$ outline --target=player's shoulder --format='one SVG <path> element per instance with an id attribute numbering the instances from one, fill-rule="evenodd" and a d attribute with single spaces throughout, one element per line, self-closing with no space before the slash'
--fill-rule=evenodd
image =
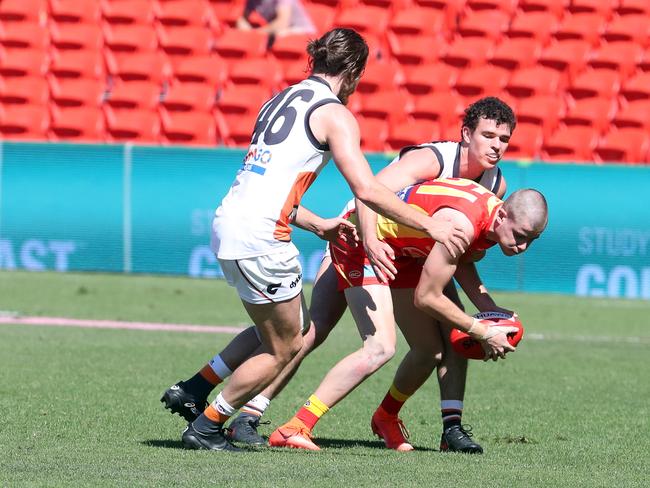
<path id="1" fill-rule="evenodd" d="M 435 215 L 441 218 L 448 219 L 460 227 L 471 241 L 474 239 L 474 224 L 466 213 L 458 209 L 449 207 L 443 207 L 436 211 Z"/>

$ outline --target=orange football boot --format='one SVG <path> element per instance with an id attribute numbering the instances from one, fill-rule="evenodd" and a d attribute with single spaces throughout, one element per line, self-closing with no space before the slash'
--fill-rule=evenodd
<path id="1" fill-rule="evenodd" d="M 269 446 L 276 447 L 285 447 L 309 450 L 314 451 L 319 451 L 320 449 L 312 440 L 312 432 L 299 420 L 293 419 L 276 429 L 270 436 L 268 440 Z"/>
<path id="2" fill-rule="evenodd" d="M 373 415 L 371 422 L 371 426 L 373 433 L 384 440 L 386 447 L 399 451 L 405 452 L 414 450 L 414 447 L 407 441 L 409 434 L 401 419 L 395 415 L 389 415 L 380 406 Z"/>

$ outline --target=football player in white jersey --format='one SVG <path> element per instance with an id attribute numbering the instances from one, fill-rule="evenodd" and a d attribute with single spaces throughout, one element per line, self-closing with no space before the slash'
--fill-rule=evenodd
<path id="1" fill-rule="evenodd" d="M 447 220 L 431 218 L 404 203 L 389 189 L 377 181 L 361 151 L 358 124 L 344 104 L 356 88 L 367 62 L 368 48 L 362 37 L 351 29 L 337 28 L 308 44 L 312 76 L 278 94 L 262 106 L 254 128 L 248 152 L 228 193 L 215 213 L 213 224 L 212 246 L 228 283 L 236 289 L 248 314 L 254 323 L 259 345 L 253 355 L 235 339 L 232 348 L 239 358 L 227 360 L 220 354 L 209 364 L 209 370 L 186 386 L 191 390 L 202 380 L 208 384 L 232 375 L 231 379 L 213 402 L 182 433 L 182 443 L 188 449 L 237 450 L 226 436 L 223 425 L 236 411 L 266 387 L 301 349 L 303 344 L 302 333 L 309 328 L 310 320 L 302 292 L 302 274 L 297 250 L 290 240 L 291 223 L 328 239 L 347 229 L 336 219 L 323 220 L 300 206 L 300 199 L 326 163 L 332 158 L 356 197 L 370 208 L 394 220 L 427 233 L 435 240 L 443 243 L 454 256 L 467 244 L 468 240 L 461 227 Z M 184 394 L 186 385 L 178 383 L 164 393 L 162 400 L 168 408 L 183 414 L 188 408 Z"/>

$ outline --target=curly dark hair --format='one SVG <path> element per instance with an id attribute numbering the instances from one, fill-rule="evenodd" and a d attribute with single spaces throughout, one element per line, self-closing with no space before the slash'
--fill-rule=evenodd
<path id="1" fill-rule="evenodd" d="M 510 128 L 512 134 L 516 125 L 516 118 L 512 109 L 503 101 L 496 97 L 485 97 L 478 100 L 467 107 L 464 114 L 463 122 L 463 126 L 467 126 L 472 132 L 476 129 L 481 118 L 495 120 L 498 125 L 507 124 Z"/>

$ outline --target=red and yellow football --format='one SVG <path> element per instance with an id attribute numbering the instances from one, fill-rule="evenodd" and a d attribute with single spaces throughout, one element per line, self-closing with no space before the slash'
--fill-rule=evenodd
<path id="1" fill-rule="evenodd" d="M 517 315 L 511 316 L 501 312 L 482 312 L 474 315 L 478 320 L 489 321 L 491 326 L 506 326 L 518 328 L 517 332 L 511 333 L 507 335 L 508 341 L 512 346 L 517 346 L 523 336 L 524 328 Z M 485 352 L 480 342 L 472 338 L 466 333 L 454 328 L 450 334 L 450 341 L 453 348 L 459 355 L 469 359 L 484 359 Z"/>

